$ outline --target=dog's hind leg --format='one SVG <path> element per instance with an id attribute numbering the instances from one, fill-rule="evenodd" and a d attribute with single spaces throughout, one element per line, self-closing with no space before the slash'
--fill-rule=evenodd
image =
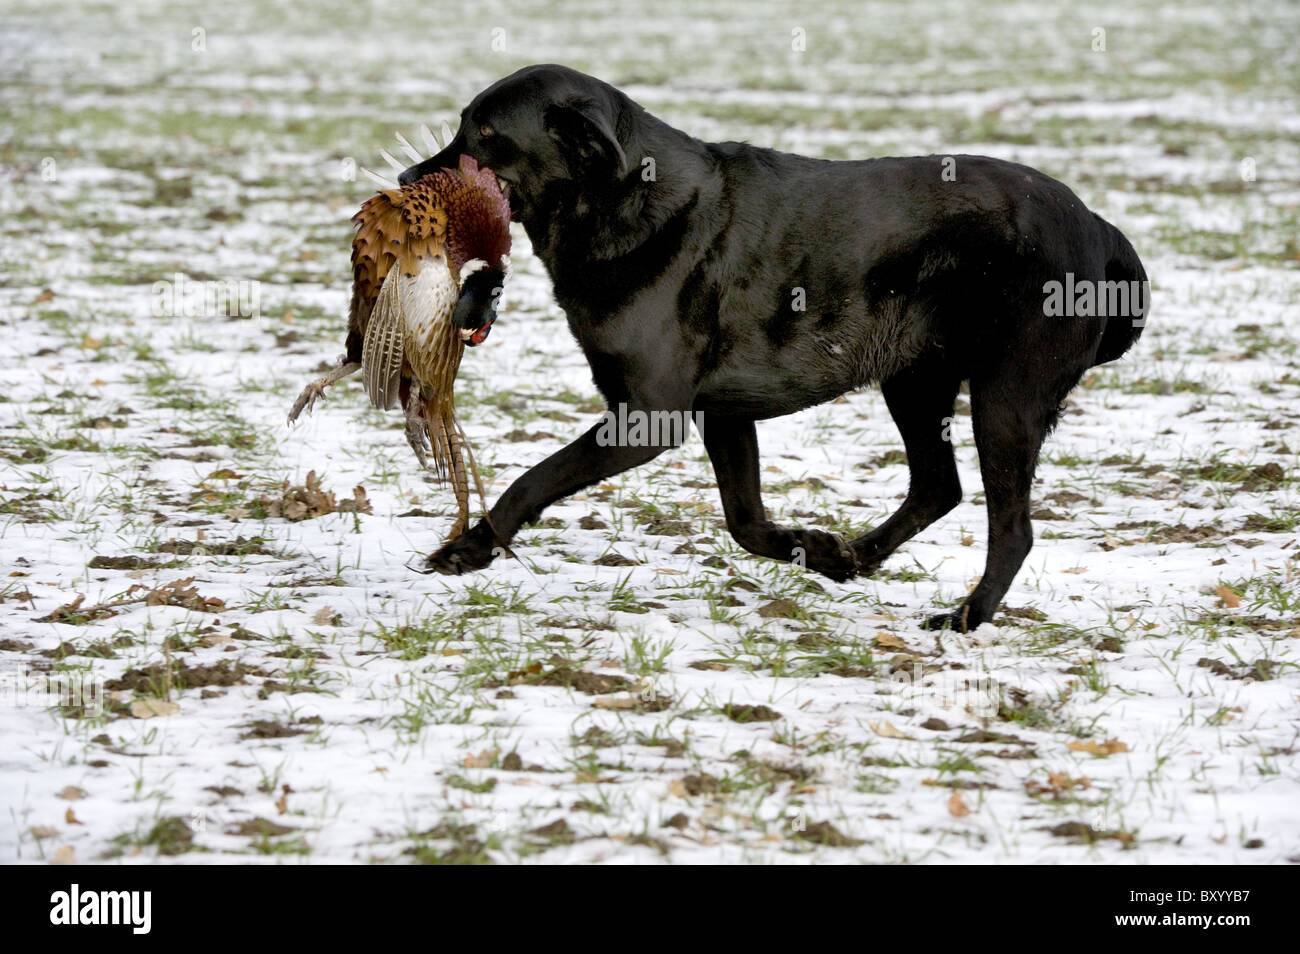
<path id="1" fill-rule="evenodd" d="M 955 372 L 933 364 L 912 366 L 882 383 L 882 392 L 904 442 L 909 466 L 909 489 L 903 505 L 882 524 L 850 543 L 864 574 L 870 574 L 898 547 L 950 511 L 960 502 L 962 493 L 951 442 L 951 417 L 960 379 Z"/>
<path id="2" fill-rule="evenodd" d="M 767 520 L 761 497 L 758 446 L 754 422 L 705 413 L 700 427 L 701 435 L 716 474 L 728 529 L 739 545 L 751 553 L 788 562 L 796 562 L 838 581 L 843 581 L 857 575 L 857 562 L 851 549 L 839 535 L 822 531 L 782 527 Z"/>
<path id="3" fill-rule="evenodd" d="M 1078 378 L 1077 374 L 1057 387 L 1045 386 L 1023 371 L 1023 362 L 1019 368 L 1004 369 L 994 377 L 971 380 L 973 424 L 987 506 L 989 534 L 985 571 L 978 585 L 956 612 L 934 615 L 925 624 L 927 628 L 952 628 L 965 633 L 992 619 L 1033 544 L 1030 510 L 1031 487 L 1041 445 L 1058 415 L 1060 403 Z"/>

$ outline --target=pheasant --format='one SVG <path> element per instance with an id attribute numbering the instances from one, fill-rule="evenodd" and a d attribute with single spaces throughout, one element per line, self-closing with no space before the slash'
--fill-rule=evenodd
<path id="1" fill-rule="evenodd" d="M 406 186 L 385 188 L 367 200 L 352 220 L 359 225 L 352 244 L 353 286 L 345 353 L 338 368 L 307 385 L 287 415 L 292 424 L 304 409 L 309 411 L 328 386 L 360 369 L 371 404 L 385 410 L 400 403 L 406 414 L 406 437 L 422 466 L 427 468 L 431 457 L 438 477 L 450 480 L 459 507 L 449 540 L 469 526 L 469 473 L 477 480 L 471 451 L 469 472 L 465 468 L 466 437 L 455 416 L 453 385 L 466 344 L 473 347 L 485 340 L 495 319 L 495 302 L 508 266 L 510 209 L 494 173 L 468 156 L 461 156 L 458 170 L 443 169 Z M 392 185 L 368 170 L 362 170 L 382 183 Z M 399 134 L 406 151 L 419 157 Z"/>

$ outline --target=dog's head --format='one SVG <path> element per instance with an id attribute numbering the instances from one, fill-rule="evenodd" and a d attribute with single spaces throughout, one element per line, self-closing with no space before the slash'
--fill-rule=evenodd
<path id="1" fill-rule="evenodd" d="M 486 88 L 462 112 L 459 130 L 442 152 L 403 171 L 398 180 L 405 185 L 441 168 L 455 168 L 463 153 L 496 173 L 509 200 L 513 218 L 525 224 L 562 197 L 612 186 L 627 176 L 628 164 L 619 128 L 629 101 L 609 84 L 569 68 L 550 64 L 526 67 Z"/>

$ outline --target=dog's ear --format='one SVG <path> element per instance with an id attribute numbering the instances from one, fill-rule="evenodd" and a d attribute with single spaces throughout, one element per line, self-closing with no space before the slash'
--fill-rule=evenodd
<path id="1" fill-rule="evenodd" d="M 612 110 L 591 100 L 584 99 L 548 106 L 543 114 L 543 124 L 547 134 L 565 148 L 568 156 L 580 169 L 602 164 L 608 166 L 615 178 L 622 179 L 628 170 L 626 156 L 617 138 Z"/>

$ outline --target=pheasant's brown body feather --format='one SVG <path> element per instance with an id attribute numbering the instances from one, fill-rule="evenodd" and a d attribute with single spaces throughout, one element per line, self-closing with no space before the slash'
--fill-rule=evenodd
<path id="1" fill-rule="evenodd" d="M 463 266 L 474 258 L 493 266 L 502 266 L 510 249 L 509 208 L 493 173 L 464 156 L 458 170 L 441 170 L 403 188 L 381 190 L 365 202 L 353 219 L 358 228 L 352 244 L 353 290 L 349 319 L 346 360 L 362 369 L 366 391 L 374 407 L 389 408 L 400 403 L 408 412 L 408 438 L 423 462 L 425 445 L 438 473 L 452 482 L 460 513 L 453 536 L 468 523 L 469 474 L 478 480 L 471 454 L 469 471 L 465 465 L 466 440 L 455 415 L 453 386 L 465 345 L 451 322 Z M 415 431 L 412 421 L 416 414 L 423 420 Z"/>

